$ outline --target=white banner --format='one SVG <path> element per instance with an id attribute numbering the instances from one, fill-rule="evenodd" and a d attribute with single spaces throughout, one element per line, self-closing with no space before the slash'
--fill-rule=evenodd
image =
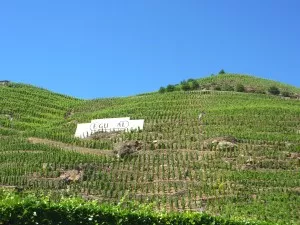
<path id="1" fill-rule="evenodd" d="M 84 123 L 82 124 L 77 124 L 77 128 L 75 133 L 75 137 L 84 138 L 85 138 L 91 135 L 92 133 L 90 129 L 90 125 L 92 124 L 88 123 Z"/>
<path id="2" fill-rule="evenodd" d="M 91 121 L 91 123 L 78 124 L 77 127 L 75 134 L 75 137 L 84 138 L 85 138 L 97 132 L 107 132 L 122 131 L 126 131 L 126 132 L 134 130 L 143 130 L 144 122 L 144 120 L 130 120 L 130 117 L 126 117 L 122 118 L 116 118 L 96 119 Z"/>

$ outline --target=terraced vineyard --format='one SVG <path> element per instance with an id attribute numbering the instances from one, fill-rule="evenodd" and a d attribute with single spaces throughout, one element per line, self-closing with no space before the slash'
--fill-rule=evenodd
<path id="1" fill-rule="evenodd" d="M 267 79 L 263 79 L 258 77 L 246 75 L 236 74 L 222 74 L 220 75 L 215 75 L 201 79 L 199 80 L 199 84 L 205 87 L 211 85 L 217 85 L 221 87 L 224 86 L 229 85 L 233 87 L 234 87 L 239 84 L 241 84 L 245 85 L 246 90 L 248 88 L 250 92 L 254 92 L 267 93 L 269 87 L 271 86 L 275 86 L 279 88 L 282 92 L 285 91 L 296 94 L 299 94 L 299 88 L 283 83 L 282 83 Z"/>
<path id="2" fill-rule="evenodd" d="M 15 187 L 22 188 L 26 191 L 54 191 L 67 195 L 76 194 L 106 202 L 117 202 L 126 194 L 129 199 L 144 202 L 153 202 L 156 208 L 171 211 L 180 211 L 189 210 L 206 212 L 213 215 L 221 215 L 226 218 L 235 217 L 263 220 L 283 224 L 300 224 L 300 101 L 296 99 L 283 99 L 277 96 L 249 93 L 206 91 L 175 92 L 161 94 L 155 93 L 123 98 L 100 99 L 85 101 L 53 93 L 27 85 L 13 84 L 8 86 L 0 86 L 0 99 L 1 105 L 0 114 L 0 184 L 5 187 Z M 75 139 L 74 134 L 77 123 L 88 122 L 94 118 L 131 117 L 131 119 L 145 119 L 144 131 L 125 133 L 99 134 L 90 139 Z M 132 155 L 119 159 L 113 152 L 115 145 L 129 141 L 140 141 L 143 149 Z M 250 77 L 246 84 L 252 85 L 261 83 Z M 290 89 L 286 86 L 289 92 L 300 93 L 299 89 L 294 87 Z M 70 180 L 65 179 L 67 175 L 74 178 Z M 199 114 L 204 112 L 203 117 L 199 120 Z"/>
<path id="3" fill-rule="evenodd" d="M 184 80 L 179 84 L 173 85 L 173 89 L 163 89 L 166 91 L 179 91 L 183 89 L 186 90 L 207 90 L 230 91 L 234 91 L 252 93 L 265 94 L 269 94 L 269 88 L 273 86 L 277 87 L 283 96 L 295 98 L 300 98 L 300 93 L 299 88 L 283 83 L 267 79 L 263 79 L 258 77 L 240 74 L 225 73 L 225 74 L 212 75 L 208 77 L 202 78 L 198 80 L 192 79 Z"/>

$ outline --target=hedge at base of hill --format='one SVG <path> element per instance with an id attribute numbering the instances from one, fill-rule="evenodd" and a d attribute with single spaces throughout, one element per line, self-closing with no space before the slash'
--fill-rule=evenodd
<path id="1" fill-rule="evenodd" d="M 75 225 L 79 224 L 90 225 L 110 225 L 114 224 L 131 225 L 136 225 L 140 224 L 144 225 L 153 224 L 157 225 L 164 224 L 177 225 L 181 224 L 206 225 L 266 225 L 271 223 L 240 220 L 227 220 L 219 217 L 215 217 L 204 214 L 187 212 L 181 213 L 167 213 L 155 212 L 150 205 L 142 205 L 131 202 L 127 202 L 124 208 L 124 201 L 115 206 L 102 204 L 95 201 L 88 201 L 78 198 L 63 198 L 56 202 L 51 202 L 47 196 L 40 197 L 30 194 L 23 197 L 17 194 L 2 191 L 0 194 L 0 225 L 23 225 L 27 224 L 52 225 Z"/>

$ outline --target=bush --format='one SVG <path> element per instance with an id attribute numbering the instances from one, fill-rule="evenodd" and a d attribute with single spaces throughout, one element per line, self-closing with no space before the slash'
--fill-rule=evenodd
<path id="1" fill-rule="evenodd" d="M 221 74 L 225 74 L 225 71 L 223 69 L 218 73 Z"/>
<path id="2" fill-rule="evenodd" d="M 191 86 L 192 90 L 195 90 L 200 88 L 200 86 L 198 82 L 199 81 L 193 80 Z"/>
<path id="3" fill-rule="evenodd" d="M 175 90 L 175 86 L 173 85 L 171 85 L 169 84 L 166 89 L 167 92 L 173 92 Z"/>
<path id="4" fill-rule="evenodd" d="M 214 86 L 214 90 L 219 91 L 221 91 L 221 87 L 219 86 Z"/>
<path id="5" fill-rule="evenodd" d="M 160 93 L 165 93 L 166 92 L 166 88 L 164 87 L 160 87 L 159 92 Z"/>
<path id="6" fill-rule="evenodd" d="M 188 82 L 184 81 L 182 81 L 181 84 L 181 88 L 184 92 L 185 91 L 191 90 L 191 88 Z"/>
<path id="7" fill-rule="evenodd" d="M 81 198 L 74 198 L 74 197 L 59 199 L 55 201 L 50 201 L 50 196 L 36 196 L 32 194 L 22 197 L 18 195 L 10 193 L 4 193 L 0 198 L 0 224 L 7 225 L 40 224 L 55 225 L 59 224 L 70 225 L 78 225 L 83 224 L 88 225 L 103 224 L 136 225 L 140 224 L 147 225 L 158 224 L 156 225 L 173 224 L 182 224 L 207 225 L 211 224 L 226 225 L 268 225 L 272 223 L 257 221 L 251 221 L 234 219 L 227 219 L 216 216 L 211 216 L 205 213 L 189 212 L 176 213 L 162 212 L 156 212 L 153 205 L 127 201 L 125 195 L 117 205 L 110 205 L 104 203 L 100 204 L 96 201 L 85 201 Z"/>
<path id="8" fill-rule="evenodd" d="M 231 86 L 227 84 L 225 84 L 222 89 L 224 91 L 234 91 L 234 88 Z"/>
<path id="9" fill-rule="evenodd" d="M 244 85 L 240 84 L 237 84 L 236 87 L 236 91 L 239 92 L 245 92 L 245 88 Z"/>
<path id="10" fill-rule="evenodd" d="M 275 86 L 271 86 L 268 90 L 269 93 L 275 95 L 279 95 L 280 94 L 280 90 Z"/>
<path id="11" fill-rule="evenodd" d="M 282 94 L 283 97 L 291 97 L 293 95 L 291 93 L 287 91 L 283 91 Z"/>
<path id="12" fill-rule="evenodd" d="M 255 93 L 260 94 L 266 94 L 264 90 L 262 89 L 257 89 L 256 88 Z"/>

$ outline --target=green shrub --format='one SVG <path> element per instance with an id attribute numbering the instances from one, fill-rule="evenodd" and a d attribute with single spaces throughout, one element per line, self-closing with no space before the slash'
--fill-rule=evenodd
<path id="1" fill-rule="evenodd" d="M 184 81 L 182 81 L 181 84 L 181 88 L 184 92 L 185 91 L 191 90 L 191 88 L 188 82 Z"/>
<path id="2" fill-rule="evenodd" d="M 160 93 L 165 93 L 166 92 L 166 88 L 164 87 L 160 87 L 159 92 Z"/>
<path id="3" fill-rule="evenodd" d="M 221 74 L 225 74 L 225 71 L 223 69 L 218 73 Z"/>
<path id="4" fill-rule="evenodd" d="M 257 89 L 256 88 L 255 93 L 260 94 L 266 94 L 265 90 L 261 89 Z"/>
<path id="5" fill-rule="evenodd" d="M 193 80 L 191 84 L 191 86 L 192 90 L 196 90 L 200 88 L 200 86 L 198 82 L 199 81 Z"/>
<path id="6" fill-rule="evenodd" d="M 217 85 L 216 87 L 215 85 L 213 89 L 217 91 L 221 91 L 221 87 Z"/>
<path id="7" fill-rule="evenodd" d="M 282 96 L 287 97 L 291 97 L 293 95 L 291 93 L 287 91 L 283 91 L 282 94 Z"/>
<path id="8" fill-rule="evenodd" d="M 280 90 L 275 86 L 271 86 L 268 90 L 269 93 L 275 95 L 279 95 L 280 94 Z"/>
<path id="9" fill-rule="evenodd" d="M 166 87 L 166 91 L 169 92 L 173 92 L 175 90 L 175 86 L 170 84 Z"/>
<path id="10" fill-rule="evenodd" d="M 70 225 L 78 225 L 82 224 L 89 225 L 103 224 L 134 225 L 142 224 L 147 225 L 158 224 L 156 225 L 173 224 L 182 224 L 207 225 L 212 224 L 225 225 L 268 225 L 271 223 L 256 221 L 252 221 L 229 219 L 231 220 L 216 216 L 211 216 L 205 213 L 187 212 L 178 213 L 156 212 L 151 205 L 141 204 L 135 202 L 125 201 L 124 197 L 117 205 L 100 204 L 96 201 L 85 201 L 80 198 L 66 198 L 52 202 L 49 200 L 49 196 L 36 196 L 31 194 L 27 196 L 22 197 L 18 195 L 10 193 L 2 193 L 0 197 L 0 224 L 7 225 L 40 224 L 55 225 L 59 224 Z"/>
<path id="11" fill-rule="evenodd" d="M 245 92 L 245 88 L 244 85 L 240 84 L 237 84 L 236 87 L 236 91 L 239 92 Z"/>
<path id="12" fill-rule="evenodd" d="M 231 86 L 227 84 L 225 84 L 222 88 L 223 91 L 234 91 L 234 88 Z"/>

